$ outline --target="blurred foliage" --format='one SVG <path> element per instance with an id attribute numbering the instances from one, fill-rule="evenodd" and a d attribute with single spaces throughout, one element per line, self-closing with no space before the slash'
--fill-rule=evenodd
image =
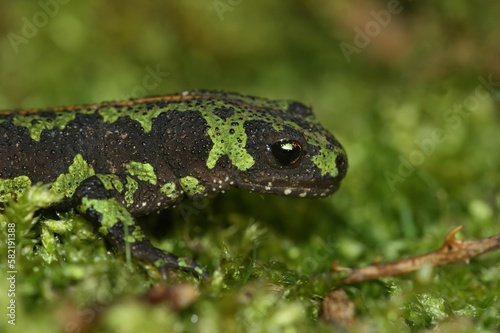
<path id="1" fill-rule="evenodd" d="M 332 331 L 330 326 L 317 320 L 320 297 L 336 285 L 336 278 L 326 280 L 323 274 L 335 259 L 343 266 L 360 266 L 376 260 L 393 260 L 439 248 L 449 228 L 463 223 L 462 238 L 479 238 L 499 233 L 500 135 L 499 111 L 500 53 L 499 2 L 489 0 L 480 5 L 461 0 L 452 2 L 284 0 L 280 1 L 131 1 L 5 0 L 0 3 L 0 109 L 48 107 L 171 93 L 196 88 L 222 89 L 265 97 L 293 99 L 312 105 L 318 118 L 345 145 L 351 166 L 339 192 L 326 200 L 303 200 L 250 194 L 235 190 L 215 198 L 188 217 L 178 207 L 165 214 L 144 219 L 145 229 L 152 229 L 159 247 L 195 258 L 214 273 L 211 281 L 199 282 L 179 274 L 175 281 L 196 283 L 201 295 L 191 307 L 177 311 L 144 302 L 140 296 L 152 285 L 161 283 L 155 272 L 141 267 L 126 268 L 121 257 L 109 254 L 102 240 L 90 233 L 89 227 L 78 215 L 45 216 L 35 224 L 23 225 L 17 236 L 24 235 L 18 246 L 18 322 L 7 331 L 135 332 L 139 329 L 202 332 Z M 429 279 L 421 279 L 418 274 L 344 287 L 357 308 L 353 332 L 380 331 L 492 332 L 500 326 L 500 290 L 499 253 L 490 253 L 465 264 L 434 268 Z M 53 218 L 72 222 L 66 231 L 54 230 Z M 7 290 L 6 269 L 1 259 L 0 292 Z M 5 219 L 2 215 L 0 235 L 6 236 Z M 5 258 L 5 242 L 0 242 L 0 255 Z M 29 250 L 44 248 L 43 256 Z M 0 327 L 7 326 L 4 315 Z"/>

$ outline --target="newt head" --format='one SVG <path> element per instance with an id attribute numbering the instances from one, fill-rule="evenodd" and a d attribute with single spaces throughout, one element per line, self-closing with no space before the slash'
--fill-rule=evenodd
<path id="1" fill-rule="evenodd" d="M 240 165 L 239 172 L 235 172 L 230 178 L 234 181 L 234 186 L 258 192 L 300 197 L 322 197 L 334 193 L 338 188 L 347 171 L 347 154 L 335 137 L 319 124 L 313 114 L 311 109 L 300 103 L 291 101 L 268 101 L 259 99 L 255 108 L 251 102 L 245 105 L 239 104 L 240 108 L 234 107 L 233 110 L 236 114 L 240 113 L 239 119 L 244 119 L 243 124 L 236 125 L 243 128 L 239 138 L 231 138 L 241 145 L 230 145 L 228 149 L 234 151 L 226 155 L 234 157 L 233 165 Z M 237 129 L 230 132 L 237 134 Z"/>

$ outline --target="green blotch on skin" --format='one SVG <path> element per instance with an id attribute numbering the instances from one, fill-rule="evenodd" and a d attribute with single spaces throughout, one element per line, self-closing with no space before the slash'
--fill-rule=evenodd
<path id="1" fill-rule="evenodd" d="M 132 161 L 132 162 L 127 163 L 126 168 L 129 174 L 133 176 L 136 176 L 139 180 L 151 183 L 152 185 L 156 185 L 157 181 L 157 177 L 155 173 L 154 169 L 152 165 L 148 163 L 144 163 L 136 162 Z"/>
<path id="2" fill-rule="evenodd" d="M 118 118 L 122 116 L 119 111 L 115 107 L 111 106 L 107 106 L 100 109 L 99 108 L 99 113 L 103 119 L 104 122 L 112 123 L 116 121 Z"/>
<path id="3" fill-rule="evenodd" d="M 329 173 L 333 177 L 338 176 L 338 169 L 336 163 L 337 154 L 336 153 L 324 148 L 320 148 L 320 154 L 312 157 L 311 159 L 316 166 L 321 170 L 321 175 L 323 176 Z"/>
<path id="4" fill-rule="evenodd" d="M 95 174 L 94 170 L 83 158 L 81 154 L 77 154 L 74 159 L 73 164 L 69 167 L 69 171 L 67 174 L 63 174 L 59 176 L 50 189 L 55 193 L 63 195 L 67 197 L 72 197 L 75 191 L 81 182 Z"/>
<path id="5" fill-rule="evenodd" d="M 186 176 L 188 177 L 183 177 L 179 179 L 179 183 L 184 192 L 189 196 L 193 196 L 205 193 L 205 187 L 199 183 L 198 179 L 195 178 L 191 176 Z"/>
<path id="6" fill-rule="evenodd" d="M 129 111 L 129 117 L 133 120 L 137 121 L 141 126 L 144 130 L 145 134 L 151 131 L 153 120 L 155 118 L 163 112 L 163 109 L 154 104 L 153 109 L 149 110 L 143 105 L 140 104 L 132 107 L 132 112 Z"/>
<path id="7" fill-rule="evenodd" d="M 97 174 L 96 176 L 100 179 L 104 186 L 106 190 L 116 190 L 121 193 L 123 190 L 123 185 L 119 178 L 115 175 L 111 174 Z"/>
<path id="8" fill-rule="evenodd" d="M 116 223 L 121 222 L 127 227 L 134 226 L 135 230 L 127 237 L 133 241 L 142 240 L 144 237 L 139 227 L 135 225 L 134 221 L 127 209 L 113 198 L 105 199 L 95 199 L 83 198 L 79 209 L 84 212 L 92 209 L 99 213 L 102 217 L 100 223 L 99 232 L 105 235 L 107 234 L 109 229 L 113 227 Z"/>
<path id="9" fill-rule="evenodd" d="M 187 263 L 185 258 L 178 258 L 177 261 L 179 267 L 183 267 L 186 268 L 192 266 L 188 263 Z"/>
<path id="10" fill-rule="evenodd" d="M 113 123 L 121 117 L 128 117 L 133 120 L 138 122 L 146 133 L 150 132 L 152 127 L 153 119 L 162 113 L 168 111 L 170 108 L 161 108 L 155 105 L 149 111 L 146 104 L 138 104 L 130 106 L 125 106 L 118 108 L 111 106 L 102 108 L 99 112 L 105 122 Z"/>
<path id="11" fill-rule="evenodd" d="M 7 202 L 9 199 L 18 197 L 31 187 L 31 180 L 26 176 L 20 176 L 12 179 L 0 179 L 0 202 Z"/>
<path id="12" fill-rule="evenodd" d="M 14 125 L 19 126 L 25 127 L 29 130 L 31 138 L 36 141 L 40 141 L 41 134 L 45 129 L 50 130 L 54 128 L 57 128 L 61 130 L 65 128 L 68 123 L 73 120 L 76 116 L 76 112 L 72 111 L 68 111 L 64 112 L 53 113 L 56 117 L 48 117 L 37 115 L 17 115 L 13 117 L 12 121 Z"/>
<path id="13" fill-rule="evenodd" d="M 239 169 L 244 171 L 253 166 L 255 162 L 252 156 L 245 149 L 247 138 L 243 125 L 244 121 L 238 121 L 234 115 L 223 120 L 223 119 L 212 114 L 207 114 L 207 112 L 202 112 L 202 113 L 209 126 L 208 133 L 213 143 L 213 146 L 209 153 L 207 161 L 207 167 L 210 169 L 214 168 L 220 157 L 227 155 L 233 164 Z"/>
<path id="14" fill-rule="evenodd" d="M 138 187 L 138 183 L 134 179 L 129 176 L 126 177 L 127 181 L 125 185 L 125 190 L 126 188 L 124 199 L 125 199 L 125 203 L 129 206 L 133 204 L 134 200 L 134 193 L 137 191 Z"/>
<path id="15" fill-rule="evenodd" d="M 203 276 L 205 273 L 202 268 L 198 267 L 195 267 L 194 269 L 196 273 L 197 273 L 201 276 Z"/>
<path id="16" fill-rule="evenodd" d="M 165 184 L 160 188 L 160 193 L 161 193 L 168 198 L 173 199 L 175 199 L 179 197 L 180 195 L 179 189 L 178 191 L 174 182 L 170 182 Z"/>
<path id="17" fill-rule="evenodd" d="M 136 225 L 135 224 L 134 230 L 132 233 L 124 237 L 124 240 L 129 243 L 143 240 L 145 237 L 145 236 L 140 228 Z"/>
<path id="18" fill-rule="evenodd" d="M 192 267 L 194 266 L 193 261 L 192 263 L 190 259 L 181 257 L 176 259 L 178 260 L 177 261 L 178 267 L 183 268 L 194 268 L 195 272 L 196 272 L 201 276 L 205 274 L 205 273 L 201 267 Z"/>
<path id="19" fill-rule="evenodd" d="M 162 259 L 157 259 L 153 264 L 154 266 L 158 268 L 162 267 L 165 263 L 166 262 Z"/>

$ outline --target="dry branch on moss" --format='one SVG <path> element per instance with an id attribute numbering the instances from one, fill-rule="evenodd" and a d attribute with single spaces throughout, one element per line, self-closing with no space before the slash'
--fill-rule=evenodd
<path id="1" fill-rule="evenodd" d="M 447 235 L 443 246 L 439 249 L 430 253 L 410 258 L 382 264 L 375 264 L 355 269 L 347 269 L 348 275 L 341 280 L 341 284 L 349 284 L 386 277 L 404 274 L 415 271 L 425 265 L 431 265 L 436 266 L 448 264 L 461 261 L 468 261 L 472 258 L 488 252 L 500 249 L 500 234 L 478 240 L 468 240 L 462 241 L 455 238 L 456 233 L 463 228 L 461 226 L 457 226 L 450 231 Z M 334 265 L 335 266 L 331 268 L 335 271 L 347 270 Z"/>

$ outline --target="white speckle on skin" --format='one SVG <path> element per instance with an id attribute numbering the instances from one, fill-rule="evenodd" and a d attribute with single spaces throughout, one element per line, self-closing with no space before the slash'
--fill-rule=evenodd
<path id="1" fill-rule="evenodd" d="M 307 193 L 308 192 L 303 192 L 299 194 L 299 197 L 306 197 Z"/>
<path id="2" fill-rule="evenodd" d="M 226 176 L 225 180 L 223 181 L 228 182 L 229 178 L 229 177 Z"/>
<path id="3" fill-rule="evenodd" d="M 268 186 L 271 187 L 272 187 L 272 182 L 268 182 Z"/>
<path id="4" fill-rule="evenodd" d="M 265 190 L 270 191 L 271 189 L 271 187 L 267 186 L 266 185 Z"/>
<path id="5" fill-rule="evenodd" d="M 217 188 L 222 189 L 222 185 L 218 185 L 220 186 Z"/>
<path id="6" fill-rule="evenodd" d="M 161 204 L 159 201 L 157 204 L 158 207 L 162 205 Z"/>
<path id="7" fill-rule="evenodd" d="M 321 193 L 320 196 L 326 196 L 326 193 Z"/>
<path id="8" fill-rule="evenodd" d="M 186 96 L 189 95 L 189 91 L 183 91 L 182 94 L 182 96 Z"/>
<path id="9" fill-rule="evenodd" d="M 292 190 L 290 189 L 285 189 L 284 192 L 285 195 L 288 195 L 292 193 Z"/>
<path id="10" fill-rule="evenodd" d="M 142 202 L 141 206 L 142 204 L 142 207 L 145 207 L 147 204 L 147 202 Z"/>
<path id="11" fill-rule="evenodd" d="M 221 184 L 222 184 L 222 180 L 219 180 L 218 183 Z"/>
<path id="12" fill-rule="evenodd" d="M 234 181 L 232 181 L 231 180 L 230 185 L 234 185 Z"/>

